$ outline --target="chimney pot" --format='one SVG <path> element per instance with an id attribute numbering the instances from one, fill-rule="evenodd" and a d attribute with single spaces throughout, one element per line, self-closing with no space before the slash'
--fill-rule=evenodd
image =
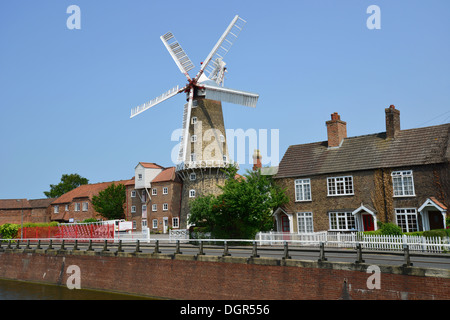
<path id="1" fill-rule="evenodd" d="M 259 150 L 257 149 L 254 150 L 253 159 L 253 170 L 255 171 L 262 168 L 262 166 L 261 161 L 262 157 Z"/>

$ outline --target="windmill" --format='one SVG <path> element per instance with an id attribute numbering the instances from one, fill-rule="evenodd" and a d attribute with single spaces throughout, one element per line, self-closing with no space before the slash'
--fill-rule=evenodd
<path id="1" fill-rule="evenodd" d="M 194 70 L 194 65 L 172 33 L 169 32 L 159 37 L 180 70 L 187 78 L 187 84 L 181 88 L 177 86 L 171 89 L 154 99 L 132 109 L 130 119 L 180 93 L 186 93 L 188 102 L 184 105 L 182 131 L 178 156 L 177 174 L 183 179 L 182 212 L 187 202 L 183 199 L 195 196 L 196 192 L 202 193 L 209 188 L 209 193 L 216 184 L 204 182 L 215 178 L 217 181 L 219 174 L 219 168 L 224 167 L 229 163 L 221 101 L 255 108 L 259 95 L 257 94 L 224 87 L 224 82 L 226 70 L 226 63 L 222 60 L 228 52 L 239 35 L 246 21 L 236 15 L 226 29 L 204 61 L 195 77 L 189 76 L 189 71 Z M 205 141 L 210 143 L 205 145 Z"/>

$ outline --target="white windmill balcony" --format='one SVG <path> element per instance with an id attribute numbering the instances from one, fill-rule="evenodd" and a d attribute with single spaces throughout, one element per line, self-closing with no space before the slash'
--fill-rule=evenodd
<path id="1" fill-rule="evenodd" d="M 218 168 L 224 168 L 228 166 L 229 165 L 233 165 L 239 168 L 239 166 L 237 162 L 226 160 L 200 160 L 198 161 L 191 161 L 183 162 L 177 165 L 176 167 L 176 171 L 187 170 L 187 169 Z"/>

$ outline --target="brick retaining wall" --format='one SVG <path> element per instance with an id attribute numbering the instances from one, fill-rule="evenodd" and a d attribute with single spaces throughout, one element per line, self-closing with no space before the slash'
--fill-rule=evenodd
<path id="1" fill-rule="evenodd" d="M 390 266 L 381 266 L 380 289 L 367 289 L 367 279 L 372 275 L 366 272 L 368 264 L 336 263 L 260 258 L 253 259 L 233 257 L 152 254 L 87 252 L 83 251 L 73 252 L 69 251 L 63 252 L 38 250 L 28 251 L 23 250 L 8 250 L 0 253 L 0 278 L 21 280 L 53 284 L 65 285 L 69 276 L 66 269 L 71 265 L 76 265 L 80 268 L 82 289 L 95 289 L 164 298 L 189 300 L 204 299 L 224 300 L 241 299 L 253 299 L 257 300 L 272 299 L 278 300 L 303 299 L 320 299 L 335 300 L 343 297 L 344 280 L 351 299 L 387 299 L 391 300 L 406 299 L 415 300 L 450 299 L 450 270 L 394 267 Z"/>

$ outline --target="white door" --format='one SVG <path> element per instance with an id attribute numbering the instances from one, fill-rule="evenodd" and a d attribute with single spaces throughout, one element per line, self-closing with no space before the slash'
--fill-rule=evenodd
<path id="1" fill-rule="evenodd" d="M 167 233 L 168 227 L 168 217 L 163 217 L 163 232 L 164 234 Z"/>

